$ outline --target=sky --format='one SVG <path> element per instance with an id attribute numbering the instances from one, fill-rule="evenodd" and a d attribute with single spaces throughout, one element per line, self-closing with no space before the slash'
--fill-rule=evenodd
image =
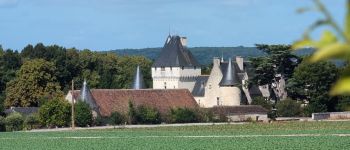
<path id="1" fill-rule="evenodd" d="M 300 38 L 305 29 L 322 16 L 315 12 L 300 14 L 296 13 L 297 9 L 303 7 L 313 7 L 312 0 L 0 0 L 0 43 L 5 49 L 9 48 L 19 50 L 29 44 L 34 45 L 39 42 L 49 45 L 55 44 L 69 48 L 88 49 L 98 51 L 126 48 L 162 47 L 168 34 L 186 36 L 188 40 L 188 47 L 211 46 L 252 46 L 257 43 L 272 44 L 289 44 Z M 345 0 L 322 0 L 338 22 L 342 24 L 345 12 Z M 318 32 L 313 36 L 317 36 Z"/>

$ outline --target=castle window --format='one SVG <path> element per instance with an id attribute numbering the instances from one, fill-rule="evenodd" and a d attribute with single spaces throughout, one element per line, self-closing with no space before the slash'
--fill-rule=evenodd
<path id="1" fill-rule="evenodd" d="M 211 89 L 211 84 L 209 84 L 209 89 Z"/>
<path id="2" fill-rule="evenodd" d="M 164 82 L 164 89 L 167 89 L 166 82 Z"/>
<path id="3" fill-rule="evenodd" d="M 220 100 L 218 96 L 217 99 L 217 105 L 220 105 Z"/>
<path id="4" fill-rule="evenodd" d="M 163 65 L 161 68 L 161 71 L 165 71 L 165 67 Z"/>

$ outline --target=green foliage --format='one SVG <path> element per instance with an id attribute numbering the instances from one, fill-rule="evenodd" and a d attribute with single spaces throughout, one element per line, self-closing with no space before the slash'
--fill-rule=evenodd
<path id="1" fill-rule="evenodd" d="M 6 124 L 6 126 L 7 130 L 12 131 L 18 131 L 23 129 L 23 121 L 24 123 L 23 116 L 19 113 L 15 112 L 13 113 L 12 113 L 8 116 L 7 116 L 5 120 Z"/>
<path id="2" fill-rule="evenodd" d="M 195 111 L 188 108 L 175 108 L 177 109 L 172 109 L 170 110 L 171 122 L 176 123 L 193 123 L 198 122 L 198 120 L 197 115 Z"/>
<path id="3" fill-rule="evenodd" d="M 119 125 L 124 123 L 125 119 L 124 115 L 120 114 L 122 113 L 117 112 L 113 112 L 110 116 L 109 119 L 109 123 L 113 125 Z"/>
<path id="4" fill-rule="evenodd" d="M 156 108 L 153 108 L 149 106 L 141 105 L 137 107 L 137 122 L 141 124 L 157 124 L 161 123 L 161 119 L 160 114 Z"/>
<path id="5" fill-rule="evenodd" d="M 56 96 L 61 96 L 64 94 L 60 91 L 60 87 L 55 76 L 56 69 L 53 63 L 46 61 L 42 59 L 34 59 L 36 60 L 27 61 L 22 65 L 14 80 L 12 80 L 7 84 L 5 106 L 14 106 L 19 107 L 17 106 L 26 107 L 32 106 L 34 107 L 39 105 L 38 99 L 48 99 L 52 98 Z"/>
<path id="6" fill-rule="evenodd" d="M 344 27 L 342 29 L 333 18 L 331 14 L 321 2 L 320 0 L 314 0 L 315 6 L 317 11 L 323 15 L 322 19 L 318 20 L 313 24 L 310 27 L 304 34 L 302 39 L 294 43 L 293 47 L 296 49 L 306 47 L 313 47 L 318 50 L 311 56 L 310 61 L 315 62 L 327 60 L 339 59 L 341 60 L 350 61 L 350 25 L 349 27 L 350 21 L 350 0 L 346 0 L 346 7 L 347 11 L 346 16 L 344 23 Z M 332 95 L 350 95 L 350 67 L 348 63 L 344 68 L 346 70 L 338 80 L 333 87 L 330 93 Z M 315 40 L 310 37 L 310 33 L 321 26 L 327 26 L 331 28 L 331 31 L 327 30 L 324 30 L 322 35 L 319 40 Z M 312 10 L 311 8 L 307 10 Z"/>
<path id="7" fill-rule="evenodd" d="M 6 122 L 4 117 L 0 116 L 0 132 L 2 132 L 6 131 Z"/>
<path id="8" fill-rule="evenodd" d="M 0 116 L 2 114 L 5 108 L 4 105 L 5 95 L 2 93 L 0 93 Z"/>
<path id="9" fill-rule="evenodd" d="M 337 79 L 339 71 L 335 65 L 329 62 L 324 62 L 310 63 L 305 59 L 295 70 L 292 78 L 288 80 L 286 87 L 290 97 L 294 99 L 307 100 L 309 103 L 312 109 L 308 109 L 308 111 L 320 112 L 327 111 L 336 111 L 337 97 L 331 97 L 327 94 L 331 87 L 334 82 Z M 313 112 L 309 112 L 305 114 L 309 114 Z"/>
<path id="10" fill-rule="evenodd" d="M 274 80 L 276 74 L 281 74 L 285 77 L 289 78 L 292 74 L 294 69 L 298 64 L 300 58 L 297 56 L 291 53 L 291 46 L 289 45 L 274 45 L 256 44 L 257 48 L 267 54 L 267 56 L 252 58 L 252 65 L 256 68 L 255 73 L 256 74 L 254 78 L 253 77 L 253 81 L 259 85 L 271 84 Z"/>
<path id="11" fill-rule="evenodd" d="M 9 49 L 5 51 L 2 50 L 2 48 L 0 48 L 0 71 L 1 69 L 0 76 L 0 93 L 2 93 L 5 89 L 7 81 L 8 82 L 14 78 L 16 70 L 21 66 L 21 58 L 18 52 Z"/>
<path id="12" fill-rule="evenodd" d="M 92 112 L 90 108 L 89 104 L 86 104 L 88 103 L 82 101 L 78 101 L 75 105 L 75 122 L 77 126 L 82 127 L 91 126 L 93 122 L 93 117 Z"/>
<path id="13" fill-rule="evenodd" d="M 254 75 L 249 81 L 250 85 L 252 83 L 258 85 L 266 85 L 269 87 L 271 94 L 270 98 L 276 100 L 276 101 L 280 99 L 277 95 L 273 93 L 272 86 L 272 84 L 280 80 L 276 76 L 278 75 L 287 80 L 291 76 L 293 72 L 295 67 L 297 66 L 300 61 L 299 57 L 291 53 L 291 45 L 274 45 L 256 44 L 257 48 L 267 54 L 267 56 L 264 56 L 255 58 L 251 58 L 252 65 L 255 69 L 254 71 Z"/>
<path id="14" fill-rule="evenodd" d="M 319 103 L 310 103 L 312 104 L 308 104 L 303 110 L 303 115 L 306 116 L 311 117 L 312 113 L 325 112 L 327 112 L 327 106 L 325 104 Z"/>
<path id="15" fill-rule="evenodd" d="M 260 96 L 258 97 L 254 97 L 252 101 L 251 105 L 259 105 L 263 107 L 268 110 L 271 110 L 272 108 L 272 103 L 271 105 L 270 101 L 265 100 L 265 98 Z"/>
<path id="16" fill-rule="evenodd" d="M 38 115 L 34 114 L 27 116 L 26 117 L 24 121 L 24 124 L 26 128 L 30 130 L 38 127 L 39 125 L 39 119 Z"/>
<path id="17" fill-rule="evenodd" d="M 144 78 L 145 86 L 147 87 L 151 87 L 152 82 L 151 71 L 152 61 L 141 56 L 123 56 L 125 57 L 120 57 L 118 62 L 117 65 L 118 67 L 119 65 L 118 72 L 120 73 L 116 74 L 116 83 L 118 83 L 119 84 L 116 88 L 130 88 L 130 87 L 132 84 L 133 78 L 137 65 L 140 65 L 140 68 Z"/>
<path id="18" fill-rule="evenodd" d="M 97 116 L 93 121 L 93 125 L 96 126 L 100 126 L 107 125 L 105 124 L 109 122 L 109 118 L 107 117 L 105 117 Z"/>
<path id="19" fill-rule="evenodd" d="M 151 60 L 140 56 L 118 56 L 114 53 L 108 52 L 93 52 L 87 49 L 79 50 L 74 48 L 68 49 L 55 45 L 46 46 L 41 43 L 34 45 L 27 45 L 19 54 L 17 51 L 0 49 L 0 95 L 7 95 L 6 106 L 40 106 L 39 100 L 51 99 L 51 98 L 63 93 L 59 91 L 67 92 L 70 88 L 72 79 L 74 79 L 76 87 L 81 87 L 84 79 L 89 81 L 91 88 L 129 88 L 132 81 L 132 74 L 139 63 L 144 76 L 146 87 L 150 87 L 152 84 L 150 68 L 152 64 Z M 22 73 L 29 73 L 27 76 Z M 22 61 L 26 63 L 23 66 Z M 23 92 L 26 90 L 31 92 Z"/>
<path id="20" fill-rule="evenodd" d="M 281 101 L 277 102 L 276 107 L 277 111 L 277 115 L 283 117 L 295 117 L 300 115 L 301 113 L 301 105 L 297 101 L 289 99 L 288 99 Z"/>
<path id="21" fill-rule="evenodd" d="M 135 108 L 133 103 L 130 100 L 129 102 L 129 112 L 128 110 L 129 122 L 131 124 L 156 124 L 161 123 L 161 118 L 160 114 L 157 109 L 149 106 L 141 105 L 136 108 Z"/>
<path id="22" fill-rule="evenodd" d="M 44 126 L 51 127 L 59 126 L 60 127 L 64 126 L 68 126 L 70 122 L 71 118 L 71 108 L 70 104 L 66 101 L 62 99 L 57 99 L 57 98 L 47 102 L 39 108 L 39 119 L 40 123 Z"/>
<path id="23" fill-rule="evenodd" d="M 350 111 L 350 97 L 348 96 L 344 96 L 340 98 L 338 103 L 337 106 L 337 111 Z"/>
<path id="24" fill-rule="evenodd" d="M 136 124 L 137 122 L 137 112 L 135 108 L 133 103 L 131 103 L 133 102 L 129 100 L 128 105 L 128 109 L 129 123 L 132 124 Z"/>
<path id="25" fill-rule="evenodd" d="M 213 112 L 209 109 L 203 108 L 196 108 L 198 109 L 193 109 L 194 113 L 195 112 L 198 122 L 218 122 L 215 118 L 215 116 Z M 226 119 L 227 121 L 227 118 Z"/>

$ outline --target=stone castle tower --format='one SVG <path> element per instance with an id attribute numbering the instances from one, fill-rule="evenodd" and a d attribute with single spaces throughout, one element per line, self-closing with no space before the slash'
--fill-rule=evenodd
<path id="1" fill-rule="evenodd" d="M 196 81 L 196 78 L 201 75 L 201 69 L 200 65 L 187 48 L 186 46 L 187 40 L 185 37 L 175 36 L 170 36 L 170 34 L 167 38 L 163 48 L 158 58 L 153 65 L 152 67 L 153 89 L 189 89 L 189 91 L 192 91 Z"/>
<path id="2" fill-rule="evenodd" d="M 200 65 L 186 46 L 187 42 L 185 37 L 175 36 L 171 36 L 169 35 L 166 40 L 158 59 L 154 63 L 152 67 L 153 89 L 188 89 L 192 94 L 199 106 L 204 107 L 227 106 L 238 106 L 242 104 L 250 104 L 252 100 L 252 96 L 263 96 L 266 90 L 262 90 L 257 86 L 253 86 L 248 89 L 244 85 L 248 79 L 249 62 L 245 62 L 242 57 L 238 56 L 230 58 L 226 61 L 222 58 L 213 58 L 213 67 L 209 75 L 201 75 L 201 69 Z"/>

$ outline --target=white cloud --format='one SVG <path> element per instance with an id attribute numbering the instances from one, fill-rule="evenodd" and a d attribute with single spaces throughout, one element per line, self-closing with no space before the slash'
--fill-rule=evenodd
<path id="1" fill-rule="evenodd" d="M 18 6 L 18 5 L 20 1 L 21 0 L 0 0 L 0 8 L 12 8 Z"/>

